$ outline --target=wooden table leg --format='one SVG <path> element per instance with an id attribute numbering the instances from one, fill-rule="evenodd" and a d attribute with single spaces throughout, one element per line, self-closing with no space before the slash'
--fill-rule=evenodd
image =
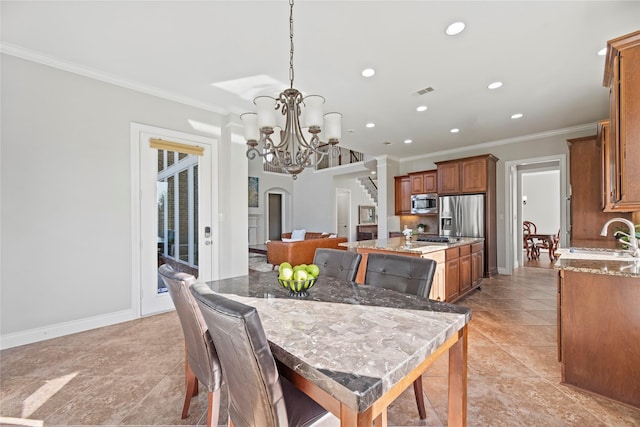
<path id="1" fill-rule="evenodd" d="M 458 340 L 449 350 L 449 365 L 448 422 L 448 426 L 465 427 L 467 415 L 467 355 L 468 333 L 468 327 L 466 324 L 458 333 Z"/>

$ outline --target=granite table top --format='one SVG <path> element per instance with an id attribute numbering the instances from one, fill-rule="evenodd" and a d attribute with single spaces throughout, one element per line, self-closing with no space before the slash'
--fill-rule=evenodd
<path id="1" fill-rule="evenodd" d="M 597 259 L 578 259 L 563 257 L 563 252 L 569 249 L 559 249 L 560 256 L 554 265 L 554 268 L 560 270 L 567 270 L 586 273 L 619 276 L 635 278 L 640 278 L 640 260 L 633 259 L 625 260 Z M 584 251 L 603 252 L 609 250 L 600 248 L 577 248 Z"/>
<path id="2" fill-rule="evenodd" d="M 405 237 L 394 237 L 392 238 L 360 241 L 340 243 L 339 246 L 346 247 L 355 250 L 359 248 L 385 250 L 393 252 L 399 252 L 421 254 L 429 253 L 484 241 L 484 238 L 477 238 L 461 237 L 457 238 L 451 237 L 452 242 L 446 243 L 439 243 L 415 241 L 413 237 L 410 242 L 406 241 Z"/>
<path id="3" fill-rule="evenodd" d="M 365 410 L 467 324 L 471 318 L 471 309 L 381 288 L 359 285 L 321 276 L 304 299 L 288 298 L 288 292 L 277 283 L 277 272 L 252 272 L 246 276 L 224 279 L 207 283 L 213 291 L 257 308 L 274 356 L 281 362 L 351 408 L 361 412 Z"/>

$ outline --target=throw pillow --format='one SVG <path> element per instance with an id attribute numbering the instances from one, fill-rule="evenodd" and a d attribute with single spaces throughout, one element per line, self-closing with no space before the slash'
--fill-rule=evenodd
<path id="1" fill-rule="evenodd" d="M 330 237 L 328 238 L 337 238 L 337 234 L 332 234 L 328 236 Z"/>
<path id="2" fill-rule="evenodd" d="M 306 230 L 305 229 L 301 229 L 295 230 L 295 228 L 292 232 L 291 237 L 291 239 L 300 240 L 304 240 L 306 232 Z"/>
<path id="3" fill-rule="evenodd" d="M 305 239 L 300 239 L 286 238 L 282 238 L 282 242 L 292 242 L 301 241 Z"/>

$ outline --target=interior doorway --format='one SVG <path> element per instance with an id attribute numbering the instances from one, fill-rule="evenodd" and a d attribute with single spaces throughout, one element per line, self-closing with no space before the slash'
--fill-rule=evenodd
<path id="1" fill-rule="evenodd" d="M 281 240 L 281 235 L 283 231 L 283 195 L 280 193 L 268 193 L 268 205 L 267 209 L 268 213 L 267 223 L 268 233 L 268 240 Z"/>
<path id="2" fill-rule="evenodd" d="M 527 159 L 505 162 L 505 222 L 505 257 L 506 265 L 504 271 L 500 271 L 501 274 L 512 274 L 514 268 L 524 265 L 523 237 L 522 222 L 528 218 L 523 218 L 523 192 L 522 188 L 523 174 L 526 179 L 537 173 L 552 172 L 557 174 L 558 178 L 553 185 L 558 185 L 558 190 L 554 189 L 553 193 L 557 199 L 553 204 L 557 210 L 552 216 L 559 216 L 560 240 L 560 245 L 563 246 L 567 244 L 570 225 L 567 182 L 567 160 L 564 154 L 538 158 Z"/>
<path id="3" fill-rule="evenodd" d="M 347 237 L 350 242 L 351 240 L 351 193 L 349 189 L 336 188 L 336 225 L 338 237 Z"/>

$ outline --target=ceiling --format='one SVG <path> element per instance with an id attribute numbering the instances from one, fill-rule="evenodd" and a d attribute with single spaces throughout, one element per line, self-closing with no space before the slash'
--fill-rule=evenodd
<path id="1" fill-rule="evenodd" d="M 326 98 L 325 110 L 343 113 L 341 146 L 370 154 L 405 158 L 490 142 L 516 140 L 522 137 L 586 125 L 608 116 L 608 90 L 602 87 L 604 57 L 596 55 L 606 41 L 640 29 L 640 1 L 467 1 L 324 1 L 298 0 L 294 7 L 294 86 L 305 94 L 320 94 Z M 289 85 L 289 3 L 285 1 L 104 1 L 2 1 L 2 51 L 51 64 L 219 112 L 235 114 L 253 110 L 252 98 L 260 93 L 274 96 Z M 445 36 L 444 27 L 455 21 L 465 21 L 466 29 L 457 36 Z M 246 85 L 241 93 L 220 88 L 230 82 Z M 368 66 L 376 70 L 374 77 L 364 78 L 360 72 Z M 501 80 L 503 87 L 489 91 L 488 83 Z M 414 93 L 429 86 L 435 90 L 422 96 Z M 424 113 L 415 111 L 420 104 L 429 107 Z M 513 113 L 523 113 L 522 119 L 510 119 Z M 369 122 L 376 123 L 374 128 L 364 127 Z"/>

